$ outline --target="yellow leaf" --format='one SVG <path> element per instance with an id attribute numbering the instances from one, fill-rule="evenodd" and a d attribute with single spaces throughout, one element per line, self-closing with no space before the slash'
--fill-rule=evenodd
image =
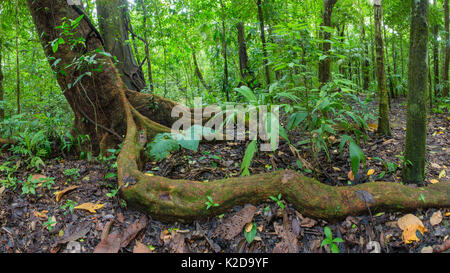
<path id="1" fill-rule="evenodd" d="M 445 217 L 449 217 L 450 216 L 450 212 L 446 212 L 445 215 Z"/>
<path id="2" fill-rule="evenodd" d="M 37 217 L 46 219 L 49 217 L 46 215 L 48 212 L 48 210 L 44 210 L 40 212 L 34 212 L 34 215 Z"/>
<path id="3" fill-rule="evenodd" d="M 84 203 L 76 207 L 73 208 L 76 209 L 80 209 L 87 210 L 92 213 L 96 213 L 96 211 L 104 206 L 104 204 L 96 204 L 88 202 L 86 203 Z"/>
<path id="4" fill-rule="evenodd" d="M 421 240 L 416 236 L 416 231 L 419 230 L 422 235 L 425 231 L 425 227 L 421 225 L 417 224 L 412 224 L 414 225 L 407 226 L 404 230 L 402 236 L 403 241 L 407 244 L 409 244 L 413 242 L 417 242 Z"/>
<path id="5" fill-rule="evenodd" d="M 145 175 L 148 176 L 154 176 L 154 174 L 152 173 L 147 173 L 146 171 Z"/>
<path id="6" fill-rule="evenodd" d="M 444 177 L 446 177 L 446 173 L 444 169 L 440 172 L 439 176 L 439 180 L 440 179 Z"/>
<path id="7" fill-rule="evenodd" d="M 378 126 L 377 124 L 370 123 L 368 124 L 369 130 L 369 131 L 373 131 L 377 130 Z"/>
<path id="8" fill-rule="evenodd" d="M 375 170 L 373 169 L 369 169 L 367 173 L 368 176 L 373 175 L 375 172 Z"/>
<path id="9" fill-rule="evenodd" d="M 431 178 L 430 183 L 434 184 L 439 183 L 439 180 L 435 179 L 432 179 Z"/>
<path id="10" fill-rule="evenodd" d="M 77 186 L 73 186 L 69 187 L 61 191 L 58 191 L 54 193 L 56 196 L 56 201 L 59 202 L 64 194 L 77 188 L 79 187 Z"/>
<path id="11" fill-rule="evenodd" d="M 250 233 L 253 228 L 253 223 L 247 223 L 245 226 L 245 232 Z"/>
<path id="12" fill-rule="evenodd" d="M 341 171 L 341 169 L 337 167 L 333 167 L 331 168 L 335 171 L 339 171 L 337 172 Z"/>
<path id="13" fill-rule="evenodd" d="M 348 178 L 352 181 L 354 180 L 354 175 L 352 171 L 351 170 L 348 174 Z"/>
<path id="14" fill-rule="evenodd" d="M 424 226 L 422 222 L 419 218 L 412 214 L 406 214 L 406 215 L 398 219 L 397 224 L 398 225 L 400 229 L 404 230 L 405 228 L 409 226 L 418 224 L 419 225 Z"/>

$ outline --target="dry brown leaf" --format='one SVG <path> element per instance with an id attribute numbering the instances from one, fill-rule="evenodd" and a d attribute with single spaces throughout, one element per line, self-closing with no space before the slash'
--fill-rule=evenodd
<path id="1" fill-rule="evenodd" d="M 437 211 L 435 212 L 434 212 L 430 219 L 430 224 L 433 226 L 437 225 L 441 223 L 443 218 L 441 211 Z"/>
<path id="2" fill-rule="evenodd" d="M 81 209 L 86 210 L 92 213 L 96 213 L 96 211 L 104 206 L 104 204 L 96 204 L 89 202 L 85 203 L 73 208 L 76 209 Z"/>
<path id="3" fill-rule="evenodd" d="M 31 179 L 32 181 L 36 180 L 45 179 L 47 178 L 47 176 L 40 174 L 33 174 Z"/>
<path id="4" fill-rule="evenodd" d="M 245 232 L 250 233 L 253 228 L 253 224 L 251 221 L 249 224 L 248 222 L 245 226 Z"/>
<path id="5" fill-rule="evenodd" d="M 397 224 L 399 228 L 403 230 L 409 226 L 415 225 L 417 224 L 423 226 L 425 226 L 424 225 L 420 219 L 414 215 L 412 214 L 408 214 L 398 219 Z"/>
<path id="6" fill-rule="evenodd" d="M 337 167 L 332 167 L 334 171 L 339 171 L 337 172 L 341 171 L 341 169 Z"/>
<path id="7" fill-rule="evenodd" d="M 135 237 L 140 231 L 146 227 L 147 223 L 147 216 L 143 215 L 131 225 L 127 227 L 125 231 L 123 232 L 121 246 L 122 248 L 127 246 Z"/>
<path id="8" fill-rule="evenodd" d="M 77 188 L 79 187 L 77 186 L 71 186 L 61 191 L 58 191 L 54 193 L 56 196 L 56 201 L 59 202 L 64 194 Z"/>

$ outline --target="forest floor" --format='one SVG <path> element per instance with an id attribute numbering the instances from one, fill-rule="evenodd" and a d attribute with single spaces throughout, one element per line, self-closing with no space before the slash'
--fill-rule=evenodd
<path id="1" fill-rule="evenodd" d="M 291 205 L 284 202 L 284 210 L 277 203 L 269 199 L 264 203 L 257 206 L 236 207 L 223 215 L 188 224 L 159 222 L 140 212 L 128 208 L 113 192 L 117 179 L 107 174 L 115 172 L 110 165 L 99 162 L 56 158 L 47 162 L 45 167 L 39 174 L 56 179 L 50 190 L 43 187 L 38 188 L 36 195 L 21 195 L 20 190 L 0 188 L 0 252 L 20 253 L 25 252 L 74 252 L 91 253 L 97 247 L 103 251 L 120 252 L 184 252 L 201 253 L 210 252 L 268 253 L 277 252 L 301 252 L 326 253 L 331 251 L 329 246 L 321 247 L 325 226 L 331 227 L 334 237 L 341 237 L 345 242 L 339 244 L 340 253 L 356 253 L 379 252 L 388 253 L 407 252 L 428 252 L 444 243 L 450 236 L 450 208 L 421 210 L 410 212 L 421 220 L 427 231 L 416 242 L 405 244 L 397 221 L 408 213 L 372 211 L 363 216 L 348 217 L 344 220 L 328 223 L 319 219 L 312 219 L 298 213 Z M 369 133 L 369 139 L 360 145 L 367 158 L 367 166 L 355 177 L 354 182 L 349 181 L 348 174 L 351 169 L 348 154 L 339 155 L 339 141 L 334 144 L 329 163 L 324 154 L 320 155 L 322 174 L 318 177 L 321 182 L 339 186 L 372 181 L 389 181 L 401 183 L 401 160 L 395 155 L 401 155 L 404 148 L 406 120 L 404 103 L 394 101 L 391 108 L 391 121 L 393 137 L 389 139 L 378 138 L 373 132 Z M 148 162 L 144 170 L 149 175 L 160 175 L 176 179 L 212 180 L 226 177 L 239 176 L 240 166 L 246 147 L 246 142 L 226 142 L 214 144 L 208 143 L 200 145 L 198 152 L 183 150 L 158 163 Z M 450 122 L 447 114 L 433 114 L 429 117 L 427 146 L 428 162 L 426 184 L 448 181 L 449 143 L 448 133 Z M 249 171 L 253 174 L 287 168 L 298 169 L 297 158 L 286 143 L 281 143 L 276 153 L 258 152 Z M 243 233 L 244 225 L 252 220 L 256 225 L 257 231 L 254 241 L 248 245 Z M 386 170 L 385 165 L 375 157 L 400 165 L 395 171 L 379 179 L 379 174 Z M 93 212 L 72 208 L 87 202 L 104 205 Z M 17 174 L 19 179 L 26 180 L 28 176 L 37 174 L 22 167 Z M 72 186 L 73 190 L 66 192 L 57 203 L 54 193 Z M 306 149 L 299 152 L 303 162 L 313 162 Z M 8 159 L 8 153 L 0 155 L 0 165 Z M 366 175 L 371 168 L 375 171 L 373 175 Z M 71 176 L 67 169 L 75 169 Z M 109 240 L 117 243 L 105 244 Z M 15 164 L 25 164 L 19 161 Z"/>

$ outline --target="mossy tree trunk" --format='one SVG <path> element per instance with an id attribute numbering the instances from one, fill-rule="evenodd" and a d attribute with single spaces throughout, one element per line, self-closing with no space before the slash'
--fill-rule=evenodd
<path id="1" fill-rule="evenodd" d="M 407 124 L 405 148 L 405 160 L 412 163 L 403 168 L 403 181 L 408 183 L 423 184 L 425 172 L 426 154 L 427 110 L 427 98 L 428 64 L 427 60 L 428 56 L 428 0 L 412 0 L 411 17 L 410 46 L 408 83 L 407 110 Z"/>
<path id="2" fill-rule="evenodd" d="M 378 128 L 377 133 L 383 136 L 391 136 L 391 133 L 389 121 L 389 101 L 387 89 L 386 84 L 386 79 L 384 50 L 384 46 L 382 34 L 382 11 L 381 0 L 374 0 L 374 22 L 376 54 L 376 63 L 377 71 L 378 89 L 379 109 Z"/>
<path id="3" fill-rule="evenodd" d="M 270 71 L 268 63 L 268 59 L 266 47 L 266 43 L 264 21 L 264 16 L 262 6 L 262 2 L 261 0 L 257 0 L 258 16 L 260 27 L 260 36 L 262 43 L 263 59 L 263 63 L 265 68 L 265 72 L 266 84 L 270 86 L 271 80 L 270 75 Z"/>
<path id="4" fill-rule="evenodd" d="M 4 117 L 4 107 L 3 102 L 4 96 L 3 85 L 3 81 L 2 62 L 2 44 L 3 42 L 1 34 L 0 36 L 0 104 L 1 102 L 0 109 L 0 121 L 3 121 Z M 0 28 L 1 30 L 1 25 Z"/>
<path id="5" fill-rule="evenodd" d="M 449 182 L 436 184 L 423 189 L 409 187 L 396 183 L 379 182 L 375 183 L 367 183 L 352 187 L 334 187 L 323 184 L 311 178 L 305 177 L 291 170 L 286 170 L 264 174 L 205 182 L 184 180 L 176 180 L 155 176 L 147 176 L 140 170 L 144 162 L 143 151 L 145 146 L 157 133 L 168 132 L 168 128 L 154 121 L 162 118 L 146 108 L 139 109 L 140 104 L 150 99 L 165 111 L 171 107 L 171 102 L 157 97 L 128 90 L 110 60 L 97 56 L 97 60 L 103 63 L 103 71 L 93 71 L 91 77 L 82 79 L 79 84 L 68 87 L 83 72 L 70 67 L 63 73 L 56 73 L 58 82 L 75 114 L 75 128 L 90 135 L 92 140 L 99 146 L 108 146 L 119 142 L 120 138 L 124 137 L 122 148 L 117 160 L 120 193 L 129 206 L 139 208 L 158 219 L 188 221 L 213 216 L 224 212 L 238 204 L 255 203 L 261 202 L 281 193 L 284 199 L 292 204 L 302 213 L 311 216 L 330 219 L 366 213 L 368 205 L 373 211 L 408 209 L 450 206 L 450 186 Z M 77 28 L 76 38 L 87 37 L 86 48 L 79 46 L 71 50 L 69 45 L 63 45 L 54 53 L 48 45 L 61 34 L 61 30 L 54 28 L 62 23 L 64 17 L 74 20 L 80 15 L 64 0 L 28 0 L 28 4 L 42 44 L 49 60 L 61 59 L 58 65 L 53 66 L 56 72 L 84 54 L 91 52 L 102 46 L 98 36 L 88 36 L 92 31 L 92 25 L 83 20 Z M 207 195 L 220 205 L 206 210 Z M 89 113 L 89 119 L 96 121 L 87 123 L 79 121 L 85 113 Z M 168 125 L 172 120 L 165 119 Z"/>

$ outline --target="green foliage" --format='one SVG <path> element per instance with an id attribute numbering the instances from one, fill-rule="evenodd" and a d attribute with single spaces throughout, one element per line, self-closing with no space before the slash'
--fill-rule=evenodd
<path id="1" fill-rule="evenodd" d="M 324 229 L 325 239 L 322 241 L 321 246 L 330 245 L 330 250 L 331 248 L 332 253 L 339 253 L 339 251 L 338 247 L 336 243 L 342 243 L 344 242 L 341 237 L 340 239 L 339 237 L 333 239 L 333 236 L 331 230 L 327 225 Z"/>
<path id="2" fill-rule="evenodd" d="M 207 210 L 212 207 L 218 207 L 219 205 L 218 203 L 214 203 L 214 202 L 210 196 L 207 196 L 207 200 L 208 199 L 205 203 L 206 204 L 206 208 Z"/>
<path id="3" fill-rule="evenodd" d="M 60 207 L 62 211 L 63 210 L 64 210 L 63 214 L 66 215 L 67 215 L 67 211 L 65 210 L 69 209 L 70 213 L 74 213 L 73 212 L 74 207 L 78 205 L 78 203 L 72 200 L 68 199 L 67 199 L 65 203 Z"/>
<path id="4" fill-rule="evenodd" d="M 284 209 L 285 205 L 284 204 L 281 200 L 282 194 L 281 196 L 281 192 L 277 197 L 273 196 L 270 196 L 270 199 L 274 201 L 278 204 L 281 209 Z"/>
<path id="5" fill-rule="evenodd" d="M 253 242 L 257 232 L 257 227 L 255 223 L 252 223 L 252 228 L 248 233 L 245 229 L 244 232 L 244 236 L 248 244 L 249 244 Z"/>

